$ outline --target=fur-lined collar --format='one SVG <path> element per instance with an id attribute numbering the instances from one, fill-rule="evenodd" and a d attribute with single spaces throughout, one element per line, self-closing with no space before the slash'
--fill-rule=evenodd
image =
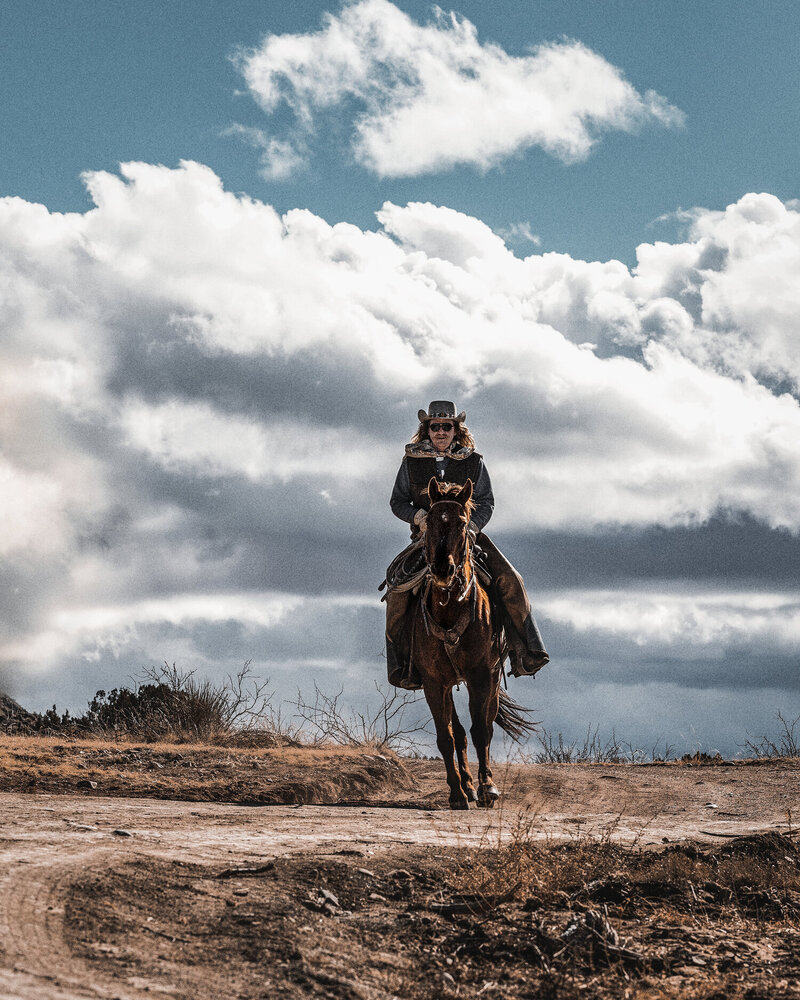
<path id="1" fill-rule="evenodd" d="M 453 460 L 460 461 L 469 457 L 475 450 L 471 447 L 457 445 L 454 440 L 444 454 L 437 451 L 429 439 L 426 439 L 421 442 L 407 444 L 405 448 L 405 453 L 406 457 L 433 458 L 445 457 Z"/>

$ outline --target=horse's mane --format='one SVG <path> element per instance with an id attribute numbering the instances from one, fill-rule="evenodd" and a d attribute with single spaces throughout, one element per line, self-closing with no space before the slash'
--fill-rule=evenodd
<path id="1" fill-rule="evenodd" d="M 446 499 L 449 494 L 458 492 L 463 488 L 463 484 L 444 482 L 438 482 L 439 493 L 442 494 L 442 499 Z M 469 499 L 463 504 L 465 513 L 468 521 L 471 517 L 475 506 L 473 500 Z M 422 490 L 422 494 L 428 494 L 428 488 Z"/>

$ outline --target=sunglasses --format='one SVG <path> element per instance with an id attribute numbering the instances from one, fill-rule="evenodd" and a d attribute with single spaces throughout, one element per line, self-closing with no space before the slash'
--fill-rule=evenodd
<path id="1" fill-rule="evenodd" d="M 429 427 L 430 431 L 436 432 L 440 431 L 449 432 L 453 429 L 453 424 L 449 422 L 440 423 L 436 422 L 430 422 Z"/>

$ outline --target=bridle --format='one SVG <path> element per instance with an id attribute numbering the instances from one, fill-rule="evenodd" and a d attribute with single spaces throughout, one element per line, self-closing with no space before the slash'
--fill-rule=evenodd
<path id="1" fill-rule="evenodd" d="M 448 604 L 454 587 L 459 581 L 463 581 L 463 588 L 456 601 L 460 603 L 464 601 L 473 587 L 475 575 L 469 536 L 464 521 L 463 542 L 464 542 L 460 562 L 456 567 L 450 583 L 445 586 L 434 582 L 434 573 L 428 554 L 427 544 L 424 550 L 427 570 L 426 577 L 430 585 L 435 586 L 438 590 L 446 592 L 448 596 L 446 601 L 440 602 L 442 607 Z M 428 515 L 429 519 L 437 507 L 444 503 L 453 504 L 453 501 L 441 500 L 431 505 Z M 470 569 L 469 578 L 467 581 L 465 571 L 468 565 Z"/>
<path id="2" fill-rule="evenodd" d="M 427 634 L 432 634 L 445 643 L 446 647 L 457 645 L 470 622 L 474 620 L 476 614 L 477 602 L 476 574 L 469 537 L 465 524 L 464 531 L 464 544 L 461 560 L 455 570 L 450 583 L 446 586 L 436 583 L 428 555 L 427 544 L 424 549 L 426 565 L 425 583 L 420 602 L 420 609 Z M 439 600 L 439 606 L 444 607 L 449 604 L 457 585 L 461 588 L 455 602 L 465 605 L 456 623 L 451 629 L 445 629 L 437 623 L 427 608 L 428 598 L 432 590 L 447 593 L 447 600 Z M 439 503 L 452 502 L 444 500 L 431 505 L 429 517 Z M 468 601 L 471 594 L 472 600 Z"/>

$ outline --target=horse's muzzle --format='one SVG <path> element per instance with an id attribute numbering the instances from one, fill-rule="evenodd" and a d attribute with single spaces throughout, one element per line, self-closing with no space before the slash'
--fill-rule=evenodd
<path id="1" fill-rule="evenodd" d="M 431 575 L 434 582 L 438 587 L 445 589 L 451 586 L 455 580 L 457 573 L 457 568 L 452 557 L 448 557 L 446 561 L 436 562 L 431 566 Z"/>

